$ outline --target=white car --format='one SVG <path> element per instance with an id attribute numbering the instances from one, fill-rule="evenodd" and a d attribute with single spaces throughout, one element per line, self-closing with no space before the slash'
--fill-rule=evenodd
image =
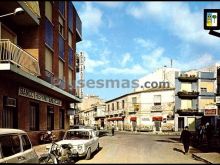
<path id="1" fill-rule="evenodd" d="M 82 157 L 86 156 L 86 158 L 87 160 L 91 158 L 91 154 L 94 152 L 99 150 L 99 137 L 97 137 L 96 133 L 97 132 L 92 129 L 86 129 L 84 128 L 80 129 L 71 129 L 67 131 L 66 132 L 64 136 L 63 140 L 62 140 L 56 143 L 60 145 L 63 144 L 70 144 L 74 147 L 71 149 L 72 153 L 76 154 L 80 157 Z"/>
<path id="2" fill-rule="evenodd" d="M 39 160 L 37 155 L 35 151 L 32 147 L 32 145 L 28 136 L 26 132 L 18 129 L 7 129 L 1 128 L 0 131 L 0 163 L 22 163 L 22 164 L 26 163 L 30 164 L 31 163 L 35 163 L 33 164 L 39 163 Z"/>

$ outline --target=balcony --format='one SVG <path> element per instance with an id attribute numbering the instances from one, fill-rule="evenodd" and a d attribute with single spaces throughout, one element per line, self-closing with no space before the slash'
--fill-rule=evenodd
<path id="1" fill-rule="evenodd" d="M 198 97 L 199 93 L 199 92 L 194 91 L 190 92 L 186 91 L 180 91 L 176 94 L 180 97 L 179 98 L 185 99 L 183 98 L 188 99 L 196 99 Z"/>
<path id="2" fill-rule="evenodd" d="M 38 60 L 34 58 L 31 54 L 28 53 L 24 50 L 18 46 L 13 43 L 9 40 L 2 39 L 1 41 L 0 39 L 0 63 L 10 63 L 15 65 L 24 71 L 35 76 L 39 76 L 40 74 L 40 70 Z"/>
<path id="3" fill-rule="evenodd" d="M 177 112 L 180 116 L 184 116 L 187 115 L 192 116 L 193 115 L 202 116 L 203 114 L 203 112 L 198 112 L 198 109 L 195 109 L 190 108 L 186 109 L 178 109 Z"/>
<path id="4" fill-rule="evenodd" d="M 161 112 L 162 110 L 162 105 L 155 105 L 151 107 L 151 112 Z"/>
<path id="5" fill-rule="evenodd" d="M 181 74 L 178 78 L 179 81 L 186 82 L 196 82 L 198 80 L 198 76 L 194 75 Z"/>

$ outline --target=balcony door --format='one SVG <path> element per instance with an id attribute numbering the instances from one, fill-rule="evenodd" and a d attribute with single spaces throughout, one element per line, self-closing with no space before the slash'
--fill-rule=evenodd
<path id="1" fill-rule="evenodd" d="M 0 39 L 9 39 L 12 43 L 17 44 L 17 35 L 10 29 L 6 26 L 0 22 Z"/>

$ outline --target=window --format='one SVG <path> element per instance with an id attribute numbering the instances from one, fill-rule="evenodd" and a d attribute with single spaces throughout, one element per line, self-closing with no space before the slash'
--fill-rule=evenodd
<path id="1" fill-rule="evenodd" d="M 45 21 L 45 43 L 51 48 L 53 48 L 53 26 L 51 22 L 47 19 Z"/>
<path id="2" fill-rule="evenodd" d="M 31 131 L 35 131 L 39 130 L 39 105 L 35 103 L 31 103 L 30 107 L 29 116 L 29 128 Z"/>
<path id="3" fill-rule="evenodd" d="M 181 103 L 181 109 L 191 109 L 192 107 L 192 100 L 183 100 L 182 98 Z"/>
<path id="4" fill-rule="evenodd" d="M 108 111 L 110 111 L 110 105 L 108 103 Z"/>
<path id="5" fill-rule="evenodd" d="M 192 90 L 192 84 L 190 83 L 181 83 L 181 91 L 186 91 L 191 92 Z"/>
<path id="6" fill-rule="evenodd" d="M 17 128 L 17 109 L 15 108 L 9 107 L 5 107 L 4 105 L 2 113 L 2 128 Z"/>
<path id="7" fill-rule="evenodd" d="M 46 46 L 45 48 L 45 69 L 51 73 L 52 73 L 53 59 L 52 51 L 50 51 Z"/>
<path id="8" fill-rule="evenodd" d="M 135 103 L 137 103 L 137 97 L 132 97 L 132 101 L 133 105 Z"/>
<path id="9" fill-rule="evenodd" d="M 27 135 L 23 135 L 21 136 L 23 149 L 25 152 L 26 150 L 31 149 L 31 144 L 29 139 Z"/>
<path id="10" fill-rule="evenodd" d="M 65 1 L 59 1 L 59 11 L 60 11 L 63 16 L 65 12 Z"/>
<path id="11" fill-rule="evenodd" d="M 73 67 L 73 63 L 74 59 L 72 58 L 74 58 L 73 53 L 73 49 L 71 48 L 69 48 L 68 55 L 68 62 L 69 66 Z"/>
<path id="12" fill-rule="evenodd" d="M 63 61 L 59 60 L 59 79 L 63 80 L 64 78 L 64 65 Z"/>
<path id="13" fill-rule="evenodd" d="M 52 5 L 50 1 L 45 1 L 45 15 L 48 19 L 49 20 L 52 22 Z"/>
<path id="14" fill-rule="evenodd" d="M 68 80 L 69 86 L 73 86 L 72 80 L 72 76 L 73 72 L 72 69 L 68 69 L 68 76 L 69 82 Z"/>
<path id="15" fill-rule="evenodd" d="M 48 106 L 47 109 L 47 130 L 53 130 L 54 128 L 54 112 L 53 107 Z"/>
<path id="16" fill-rule="evenodd" d="M 60 109 L 59 114 L 59 125 L 60 129 L 64 129 L 64 110 L 62 109 Z"/>
<path id="17" fill-rule="evenodd" d="M 207 92 L 207 88 L 201 88 L 201 92 Z"/>
<path id="18" fill-rule="evenodd" d="M 119 108 L 119 102 L 117 102 L 117 111 Z"/>
<path id="19" fill-rule="evenodd" d="M 19 136 L 17 135 L 2 135 L 4 136 L 0 136 L 0 144 L 2 152 L 2 156 L 4 157 L 8 157 L 20 152 L 21 152 L 20 141 Z"/>
<path id="20" fill-rule="evenodd" d="M 154 95 L 154 105 L 161 105 L 161 95 Z"/>
<path id="21" fill-rule="evenodd" d="M 125 101 L 123 99 L 122 102 L 122 108 L 124 108 Z"/>
<path id="22" fill-rule="evenodd" d="M 60 15 L 59 18 L 59 31 L 60 35 L 64 37 L 64 21 L 62 17 Z"/>
<path id="23" fill-rule="evenodd" d="M 0 24 L 0 36 L 1 38 L 0 39 L 9 39 L 12 43 L 17 44 L 17 35 L 11 30 L 7 27 L 1 23 Z"/>
<path id="24" fill-rule="evenodd" d="M 68 44 L 72 49 L 72 32 L 68 31 Z"/>
<path id="25" fill-rule="evenodd" d="M 114 103 L 112 103 L 112 110 L 114 110 Z"/>

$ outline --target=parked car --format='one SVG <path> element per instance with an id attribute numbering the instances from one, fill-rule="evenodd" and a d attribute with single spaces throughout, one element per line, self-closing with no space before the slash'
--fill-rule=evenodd
<path id="1" fill-rule="evenodd" d="M 18 129 L 8 129 L 0 128 L 0 163 L 39 163 L 39 161 L 38 156 L 33 148 L 30 140 L 26 132 Z"/>
<path id="2" fill-rule="evenodd" d="M 65 134 L 62 140 L 56 143 L 60 145 L 65 144 L 71 144 L 73 148 L 72 149 L 72 150 L 74 154 L 77 153 L 78 157 L 85 157 L 87 160 L 91 158 L 91 154 L 94 152 L 99 150 L 99 138 L 96 134 L 96 132 L 92 129 L 87 129 L 85 128 L 81 129 L 71 129 L 65 132 Z"/>

